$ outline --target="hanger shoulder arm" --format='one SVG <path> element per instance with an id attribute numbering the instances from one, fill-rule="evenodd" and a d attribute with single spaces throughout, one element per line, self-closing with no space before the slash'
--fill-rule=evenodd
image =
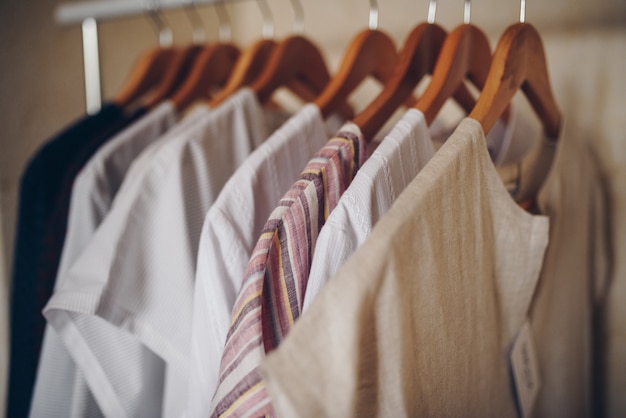
<path id="1" fill-rule="evenodd" d="M 215 95 L 209 102 L 209 107 L 216 107 L 239 89 L 252 83 L 258 78 L 266 64 L 273 50 L 276 46 L 276 42 L 269 39 L 262 39 L 253 44 L 244 51 L 238 59 L 232 72 L 224 88 Z"/>
<path id="2" fill-rule="evenodd" d="M 266 102 L 276 89 L 289 83 L 296 79 L 306 84 L 318 95 L 331 78 L 320 51 L 313 43 L 304 37 L 296 35 L 287 38 L 277 45 L 269 58 L 268 64 L 259 78 L 251 87 L 261 102 Z"/>
<path id="3" fill-rule="evenodd" d="M 524 92 L 544 126 L 546 133 L 555 138 L 559 135 L 561 120 L 561 115 L 553 95 L 550 84 L 542 41 L 538 33 L 530 24 L 518 23 L 508 28 L 502 36 L 495 51 L 486 84 L 470 116 L 481 123 L 485 132 L 489 131 L 506 108 L 517 91 L 521 88 Z"/>
<path id="4" fill-rule="evenodd" d="M 185 82 L 174 94 L 171 99 L 177 109 L 181 110 L 197 99 L 209 94 L 209 89 L 213 86 L 220 86 L 224 84 L 226 79 L 239 55 L 239 49 L 231 44 L 226 43 L 222 44 L 216 44 L 207 46 L 196 59 L 189 76 Z"/>
<path id="5" fill-rule="evenodd" d="M 348 48 L 338 71 L 314 102 L 319 107 L 324 118 L 328 117 L 335 110 L 346 100 L 348 96 L 369 74 L 383 83 L 391 79 L 398 55 L 393 41 L 386 33 L 376 30 L 365 30 L 357 35 Z"/>
<path id="6" fill-rule="evenodd" d="M 152 108 L 168 97 L 184 80 L 193 64 L 194 60 L 201 51 L 202 47 L 198 45 L 191 45 L 180 50 L 170 64 L 154 92 L 147 100 L 145 104 L 148 108 Z"/>
<path id="7" fill-rule="evenodd" d="M 171 48 L 154 48 L 143 55 L 138 59 L 131 70 L 126 82 L 114 100 L 116 104 L 122 107 L 126 107 L 143 95 L 151 88 L 155 86 L 162 77 L 166 70 L 169 62 L 176 56 L 177 51 Z"/>
<path id="8" fill-rule="evenodd" d="M 447 34 L 443 28 L 435 24 L 420 24 L 409 34 L 399 54 L 397 63 L 392 76 L 385 84 L 381 93 L 361 112 L 353 120 L 360 128 L 365 138 L 371 139 L 398 108 L 404 102 L 410 97 L 424 75 L 432 71 L 435 65 L 439 52 Z"/>
<path id="9" fill-rule="evenodd" d="M 424 113 L 427 123 L 431 124 L 449 97 L 460 97 L 464 103 L 469 93 L 463 86 L 466 78 L 472 81 L 479 89 L 483 87 L 486 81 L 491 61 L 491 51 L 486 35 L 476 26 L 465 24 L 458 27 L 449 34 L 444 43 L 436 63 L 430 83 L 415 107 Z"/>

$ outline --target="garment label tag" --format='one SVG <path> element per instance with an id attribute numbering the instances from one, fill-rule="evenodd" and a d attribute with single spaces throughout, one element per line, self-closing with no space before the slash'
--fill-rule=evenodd
<path id="1" fill-rule="evenodd" d="M 517 396 L 520 408 L 521 416 L 525 418 L 530 417 L 541 385 L 536 353 L 531 329 L 527 320 L 515 340 L 511 354 L 511 361 Z"/>

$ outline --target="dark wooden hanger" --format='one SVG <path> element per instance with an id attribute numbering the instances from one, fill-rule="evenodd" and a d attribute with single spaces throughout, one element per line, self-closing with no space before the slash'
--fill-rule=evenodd
<path id="1" fill-rule="evenodd" d="M 448 98 L 452 97 L 455 91 L 464 84 L 464 80 L 468 79 L 481 90 L 487 78 L 491 61 L 491 51 L 487 37 L 482 30 L 472 24 L 463 24 L 454 29 L 446 38 L 443 44 L 429 84 L 415 106 L 419 110 L 424 113 L 427 124 L 431 124 Z"/>
<path id="2" fill-rule="evenodd" d="M 348 96 L 369 74 L 384 84 L 391 78 L 398 58 L 398 54 L 393 41 L 387 34 L 381 31 L 368 29 L 358 34 L 350 44 L 345 54 L 339 69 L 324 90 L 314 102 L 319 108 L 323 117 L 326 118 L 345 102 Z"/>
<path id="3" fill-rule="evenodd" d="M 159 47 L 150 50 L 142 55 L 135 63 L 124 85 L 113 101 L 120 107 L 127 107 L 141 97 L 156 85 L 163 77 L 172 62 L 178 55 L 180 51 L 174 48 L 163 48 Z"/>
<path id="4" fill-rule="evenodd" d="M 270 55 L 276 46 L 276 42 L 269 39 L 262 39 L 249 46 L 241 55 L 238 59 L 226 84 L 208 103 L 209 107 L 216 107 L 224 101 L 240 88 L 249 85 L 259 77 L 265 67 Z"/>
<path id="5" fill-rule="evenodd" d="M 500 38 L 494 53 L 485 85 L 475 106 L 469 116 L 480 122 L 485 133 L 489 132 L 500 116 L 508 106 L 515 93 L 521 88 L 542 123 L 547 134 L 554 138 L 558 137 L 561 124 L 561 114 L 554 98 L 551 88 L 543 45 L 540 35 L 532 25 L 525 23 L 518 23 L 509 27 Z"/>
<path id="6" fill-rule="evenodd" d="M 309 102 L 315 99 L 323 90 L 330 80 L 330 75 L 323 57 L 318 47 L 308 39 L 300 35 L 292 35 L 277 44 L 271 55 L 266 67 L 258 79 L 252 84 L 251 88 L 262 103 L 266 103 L 277 89 L 281 87 L 287 87 L 304 101 Z M 338 110 L 344 117 L 349 118 L 353 115 L 350 106 L 344 105 Z"/>
<path id="7" fill-rule="evenodd" d="M 170 99 L 179 111 L 185 108 L 196 100 L 202 99 L 208 97 L 211 89 L 218 87 L 222 87 L 226 82 L 239 56 L 240 52 L 238 48 L 234 45 L 229 43 L 216 43 L 205 47 L 196 58 L 188 76 L 182 85 L 173 94 Z"/>
<path id="8" fill-rule="evenodd" d="M 171 61 L 165 73 L 154 89 L 154 91 L 144 103 L 147 108 L 153 108 L 167 98 L 174 92 L 176 88 L 182 84 L 188 75 L 195 59 L 203 49 L 203 46 L 197 45 L 191 45 L 181 49 Z"/>
<path id="9" fill-rule="evenodd" d="M 371 140 L 384 124 L 398 108 L 404 102 L 410 97 L 424 75 L 433 72 L 438 55 L 446 36 L 446 31 L 437 24 L 424 23 L 417 26 L 409 35 L 400 52 L 397 66 L 391 79 L 385 85 L 381 93 L 361 112 L 352 120 L 361 130 L 367 141 Z M 472 96 L 463 84 L 454 95 L 457 102 L 468 112 L 473 108 L 475 102 Z"/>

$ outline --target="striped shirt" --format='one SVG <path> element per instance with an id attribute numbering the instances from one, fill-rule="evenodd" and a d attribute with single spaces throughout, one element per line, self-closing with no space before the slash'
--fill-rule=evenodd
<path id="1" fill-rule="evenodd" d="M 352 124 L 346 124 L 334 139 L 330 140 L 309 162 L 298 180 L 281 200 L 267 222 L 254 250 L 247 268 L 244 281 L 233 309 L 232 318 L 221 363 L 218 387 L 212 401 L 212 416 L 274 415 L 265 386 L 258 372 L 258 368 L 266 354 L 276 348 L 289 331 L 300 314 L 317 236 L 324 223 L 366 158 L 366 145 L 357 127 Z"/>

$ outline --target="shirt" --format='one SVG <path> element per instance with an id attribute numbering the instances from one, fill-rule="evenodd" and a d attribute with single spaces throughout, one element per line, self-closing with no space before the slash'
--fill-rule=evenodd
<path id="1" fill-rule="evenodd" d="M 302 172 L 300 178 L 285 195 L 270 216 L 256 245 L 246 271 L 244 281 L 234 306 L 231 322 L 220 367 L 219 383 L 212 402 L 212 416 L 239 416 L 243 414 L 274 414 L 258 370 L 265 353 L 273 350 L 286 335 L 300 314 L 315 243 L 319 230 L 366 159 L 366 145 L 357 125 L 346 124 L 339 133 L 312 158 Z"/>
<path id="2" fill-rule="evenodd" d="M 204 109 L 206 115 L 189 131 L 170 139 L 155 150 L 146 150 L 154 153 L 141 169 L 130 169 L 142 175 L 129 177 L 127 186 L 123 184 L 109 214 L 46 307 L 44 314 L 65 343 L 78 366 L 82 368 L 94 396 L 105 416 L 179 415 L 186 400 L 193 286 L 198 241 L 204 215 L 233 171 L 268 134 L 279 121 L 266 116 L 251 90 L 243 89 L 215 110 Z M 146 362 L 126 358 L 128 348 L 141 344 Z M 163 392 L 163 409 L 150 395 L 147 403 L 144 394 Z M 142 387 L 140 377 L 153 374 L 151 388 Z M 154 356 L 163 362 L 161 369 L 154 364 Z M 106 345 L 92 343 L 95 335 L 98 342 L 106 341 Z"/>
<path id="3" fill-rule="evenodd" d="M 394 204 L 375 226 L 370 236 L 328 283 L 279 348 L 266 358 L 262 373 L 275 408 L 280 416 L 517 416 L 516 402 L 511 389 L 508 355 L 512 342 L 525 322 L 538 279 L 548 239 L 549 218 L 528 214 L 513 201 L 499 177 L 489 156 L 480 123 L 465 118 L 453 134 L 398 198 Z"/>
<path id="4" fill-rule="evenodd" d="M 69 268 L 88 244 L 95 231 L 110 209 L 113 200 L 133 160 L 141 151 L 173 126 L 178 117 L 171 103 L 165 102 L 149 112 L 115 136 L 96 153 L 79 173 L 73 185 L 68 220 L 68 226 L 56 282 L 58 286 L 66 275 Z M 97 405 L 91 394 L 86 393 L 88 389 L 81 371 L 77 370 L 67 350 L 49 325 L 46 330 L 31 408 L 31 416 L 98 416 Z"/>
<path id="5" fill-rule="evenodd" d="M 333 116 L 325 124 L 316 105 L 307 104 L 274 133 L 246 159 L 224 186 L 217 199 L 207 213 L 200 237 L 194 294 L 188 417 L 209 416 L 211 395 L 215 392 L 221 359 L 234 303 L 244 277 L 246 268 L 259 235 L 276 204 L 289 189 L 309 160 L 328 140 L 340 126 Z"/>
<path id="6" fill-rule="evenodd" d="M 98 148 L 109 138 L 142 114 L 143 109 L 130 116 L 125 115 L 121 108 L 113 104 L 105 104 L 97 114 L 83 117 L 49 140 L 40 148 L 27 165 L 22 176 L 20 185 L 15 249 L 12 269 L 10 336 L 11 351 L 7 416 L 22 417 L 27 415 L 31 399 L 45 325 L 41 311 L 52 293 L 65 234 L 71 189 L 75 176 Z"/>
<path id="7" fill-rule="evenodd" d="M 418 109 L 410 109 L 402 117 L 359 171 L 322 228 L 317 241 L 305 295 L 303 308 L 305 311 L 326 282 L 369 235 L 373 226 L 387 211 L 397 197 L 435 153 L 423 114 Z"/>

